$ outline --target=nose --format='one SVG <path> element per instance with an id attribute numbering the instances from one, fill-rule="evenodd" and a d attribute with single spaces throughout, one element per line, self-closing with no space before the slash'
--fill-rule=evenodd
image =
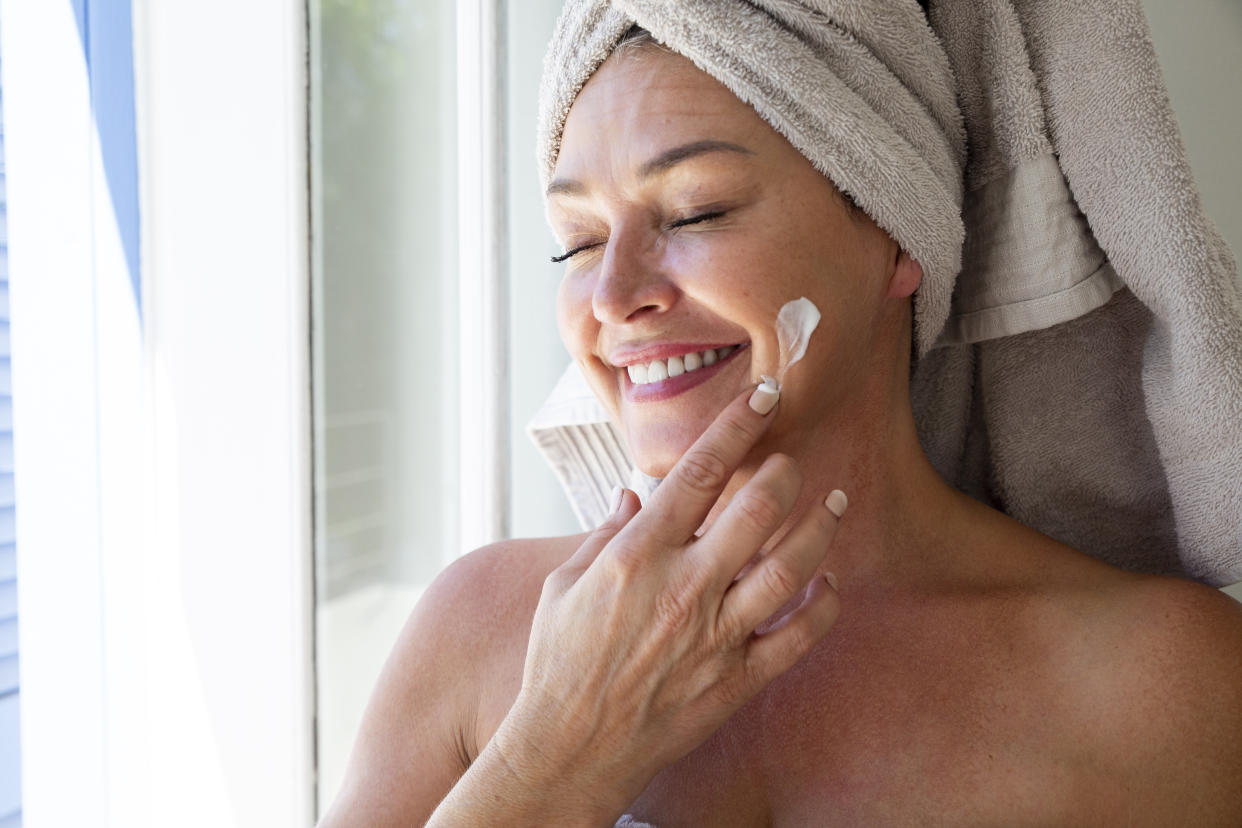
<path id="1" fill-rule="evenodd" d="M 636 322 L 646 314 L 657 314 L 668 310 L 676 300 L 679 291 L 661 267 L 655 244 L 637 228 L 614 227 L 607 244 L 592 296 L 593 314 L 600 323 L 619 324 Z"/>

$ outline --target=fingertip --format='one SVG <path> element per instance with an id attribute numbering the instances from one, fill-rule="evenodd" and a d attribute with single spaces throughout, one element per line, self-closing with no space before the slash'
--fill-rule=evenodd
<path id="1" fill-rule="evenodd" d="M 780 388 L 775 379 L 764 375 L 763 380 L 751 394 L 748 400 L 749 407 L 761 416 L 766 416 L 776 407 L 780 396 Z"/>
<path id="2" fill-rule="evenodd" d="M 625 487 L 617 487 L 614 492 L 615 499 L 614 508 L 610 516 L 614 520 L 626 522 L 641 508 L 641 502 L 636 492 Z"/>
<path id="3" fill-rule="evenodd" d="M 844 492 L 839 489 L 834 489 L 827 497 L 824 502 L 826 507 L 830 511 L 839 519 L 842 518 L 848 506 L 848 499 Z"/>

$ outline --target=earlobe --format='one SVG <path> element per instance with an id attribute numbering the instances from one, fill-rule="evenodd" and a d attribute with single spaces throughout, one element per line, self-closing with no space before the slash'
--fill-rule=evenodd
<path id="1" fill-rule="evenodd" d="M 899 250 L 890 282 L 887 298 L 905 298 L 913 294 L 921 282 L 923 274 L 921 265 L 904 250 Z"/>

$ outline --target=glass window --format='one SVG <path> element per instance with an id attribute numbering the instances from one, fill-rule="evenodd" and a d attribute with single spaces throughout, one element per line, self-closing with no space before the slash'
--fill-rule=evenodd
<path id="1" fill-rule="evenodd" d="M 399 629 L 419 596 L 457 546 L 457 379 L 455 13 L 452 0 L 311 0 L 310 5 L 315 498 L 316 504 L 317 640 L 319 798 L 322 810 L 335 794 L 363 707 Z"/>

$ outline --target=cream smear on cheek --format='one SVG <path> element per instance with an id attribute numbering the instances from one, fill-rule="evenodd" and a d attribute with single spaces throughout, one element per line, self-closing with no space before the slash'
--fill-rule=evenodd
<path id="1" fill-rule="evenodd" d="M 783 305 L 777 316 L 776 325 L 780 354 L 776 377 L 761 375 L 762 385 L 769 393 L 778 393 L 787 369 L 805 355 L 810 338 L 821 320 L 821 313 L 811 300 L 801 297 Z M 648 476 L 635 466 L 631 470 L 629 487 L 637 493 L 644 506 L 662 479 Z"/>
<path id="2" fill-rule="evenodd" d="M 821 313 L 812 301 L 804 296 L 784 304 L 778 313 L 776 321 L 776 328 L 780 352 L 778 372 L 774 378 L 763 374 L 762 379 L 768 390 L 775 391 L 779 388 L 788 369 L 805 355 L 810 338 L 818 326 L 821 319 Z"/>

